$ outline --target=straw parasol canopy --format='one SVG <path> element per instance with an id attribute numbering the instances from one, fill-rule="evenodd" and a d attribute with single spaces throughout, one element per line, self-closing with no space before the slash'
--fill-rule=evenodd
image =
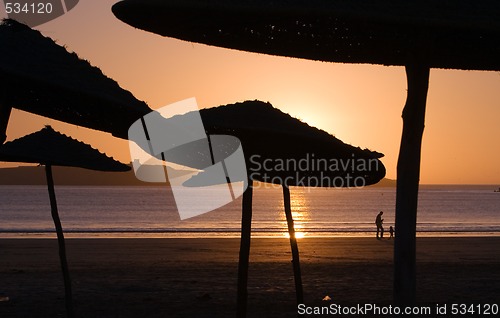
<path id="1" fill-rule="evenodd" d="M 88 145 L 53 130 L 50 126 L 46 126 L 45 128 L 39 131 L 6 143 L 0 146 L 0 161 L 34 163 L 45 165 L 47 182 L 51 207 L 51 213 L 56 230 L 58 240 L 60 261 L 64 279 L 66 307 L 68 317 L 74 317 L 72 302 L 71 282 L 67 262 L 65 245 L 63 231 L 58 212 L 51 167 L 54 165 L 63 166 L 77 167 L 94 170 L 121 172 L 131 170 L 129 166 L 119 162 L 109 157 Z"/>
<path id="2" fill-rule="evenodd" d="M 91 146 L 53 130 L 50 126 L 47 126 L 39 131 L 6 143 L 0 146 L 0 160 L 12 162 L 35 163 L 43 165 L 78 167 L 91 170 L 123 172 L 132 169 L 127 165 L 123 164 L 91 147 Z"/>
<path id="3" fill-rule="evenodd" d="M 113 6 L 113 12 L 121 20 L 138 28 L 170 37 L 222 47 L 268 54 L 342 63 L 363 63 L 406 66 L 408 93 L 403 113 L 403 129 L 397 170 L 396 225 L 399 234 L 395 237 L 394 268 L 394 299 L 397 304 L 412 305 L 416 298 L 416 229 L 421 147 L 425 118 L 426 102 L 431 68 L 443 68 L 467 70 L 500 70 L 500 19 L 500 2 L 493 0 L 448 0 L 444 1 L 418 0 L 395 1 L 387 0 L 261 0 L 248 1 L 218 0 L 213 1 L 191 0 L 123 0 Z"/>
<path id="4" fill-rule="evenodd" d="M 85 127 L 111 133 L 116 137 L 127 138 L 128 127 L 137 119 L 151 111 L 145 103 L 136 99 L 130 92 L 121 88 L 118 83 L 104 75 L 99 68 L 91 66 L 88 61 L 80 59 L 76 53 L 69 53 L 65 48 L 58 45 L 51 39 L 34 30 L 14 20 L 5 19 L 0 24 L 0 141 L 3 143 L 11 108 L 15 108 L 50 118 Z"/>
<path id="5" fill-rule="evenodd" d="M 246 162 L 247 171 L 252 180 L 289 186 L 334 187 L 349 187 L 370 185 L 379 182 L 385 175 L 386 170 L 379 158 L 384 157 L 382 153 L 349 145 L 323 130 L 313 127 L 287 114 L 267 103 L 255 100 L 199 110 L 207 135 L 230 135 L 238 137 L 242 144 Z M 192 168 L 203 169 L 213 164 L 212 155 L 221 159 L 234 151 L 238 145 L 229 143 L 212 148 L 212 152 L 203 152 L 201 147 L 194 147 L 195 142 L 177 147 L 174 152 L 164 152 L 165 160 L 180 164 L 189 162 Z M 321 177 L 338 179 L 337 183 L 315 183 Z M 354 185 L 354 178 L 363 179 L 363 184 Z M 193 159 L 190 149 L 196 149 L 197 156 Z M 164 125 L 169 125 L 170 119 L 165 119 Z M 189 112 L 182 116 L 190 116 Z M 366 162 L 366 166 L 360 165 Z"/>
<path id="6" fill-rule="evenodd" d="M 419 43 L 415 43 L 415 39 L 420 39 L 427 44 L 432 44 L 427 62 L 430 67 L 437 68 L 500 70 L 500 62 L 497 57 L 500 52 L 500 4 L 493 0 L 472 1 L 468 0 L 438 1 L 420 0 L 393 1 L 389 0 L 279 0 L 275 1 L 263 0 L 245 1 L 223 0 L 210 1 L 196 0 L 125 0 L 113 5 L 113 12 L 121 20 L 135 27 L 165 36 L 200 43 L 234 49 L 268 54 L 342 63 L 363 63 L 406 66 L 409 55 Z"/>

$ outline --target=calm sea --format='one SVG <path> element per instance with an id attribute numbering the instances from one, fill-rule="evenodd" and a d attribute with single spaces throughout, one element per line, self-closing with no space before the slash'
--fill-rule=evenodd
<path id="1" fill-rule="evenodd" d="M 62 224 L 68 237 L 171 237 L 238 236 L 241 216 L 241 198 L 219 209 L 191 219 L 181 221 L 176 210 L 174 199 L 168 187 L 97 187 L 55 186 Z M 379 210 L 383 210 L 386 230 L 394 223 L 395 211 L 395 188 L 335 189 L 291 188 L 292 207 L 296 228 L 306 236 L 358 236 L 373 235 L 374 220 Z M 496 193 L 493 186 L 421 186 L 419 203 L 418 226 L 419 235 L 500 235 L 500 193 Z M 0 237 L 53 237 L 54 233 L 47 190 L 45 186 L 0 186 Z M 258 236 L 281 236 L 286 230 L 281 189 L 255 189 L 254 197 L 253 235 Z"/>

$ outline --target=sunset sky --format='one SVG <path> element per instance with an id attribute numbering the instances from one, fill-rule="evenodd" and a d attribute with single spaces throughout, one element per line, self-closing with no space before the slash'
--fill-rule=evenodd
<path id="1" fill-rule="evenodd" d="M 37 27 L 45 36 L 49 36 L 101 69 L 107 75 L 155 109 L 186 98 L 195 97 L 202 108 L 256 99 L 270 102 L 279 109 L 332 134 L 347 143 L 385 153 L 383 161 L 387 168 L 387 177 L 395 179 L 402 125 L 401 114 L 406 98 L 406 79 L 403 67 L 393 67 L 328 63 L 263 55 L 213 47 L 171 39 L 136 29 L 116 19 L 110 9 L 117 0 L 82 0 L 73 10 L 58 19 Z M 431 73 L 422 156 L 421 183 L 500 184 L 500 74 L 496 72 L 481 72 L 432 69 Z M 130 161 L 127 141 L 114 138 L 111 135 L 61 123 L 13 109 L 7 133 L 9 141 L 40 129 L 46 124 L 51 124 L 56 129 L 88 143 L 124 162 Z M 6 16 L 1 8 L 0 17 Z"/>

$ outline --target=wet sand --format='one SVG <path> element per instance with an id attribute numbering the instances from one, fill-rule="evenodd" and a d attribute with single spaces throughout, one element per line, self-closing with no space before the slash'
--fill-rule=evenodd
<path id="1" fill-rule="evenodd" d="M 239 239 L 67 239 L 68 259 L 73 286 L 74 303 L 77 317 L 235 317 L 237 270 Z M 332 304 L 321 300 L 327 295 L 336 303 L 346 305 L 370 303 L 388 306 L 392 301 L 393 240 L 378 241 L 373 238 L 306 238 L 299 241 L 305 298 L 307 306 L 318 306 Z M 417 253 L 418 304 L 441 304 L 464 303 L 473 304 L 500 303 L 500 237 L 442 237 L 438 238 L 418 238 Z M 0 301 L 0 317 L 65 317 L 64 292 L 58 256 L 56 239 L 0 239 L 0 298 L 9 296 L 9 301 Z M 295 317 L 297 310 L 289 244 L 286 238 L 259 238 L 252 241 L 249 277 L 249 317 Z"/>

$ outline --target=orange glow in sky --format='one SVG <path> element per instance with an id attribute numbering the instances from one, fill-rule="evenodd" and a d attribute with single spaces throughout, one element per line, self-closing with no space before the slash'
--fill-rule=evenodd
<path id="1" fill-rule="evenodd" d="M 387 169 L 387 177 L 395 179 L 402 125 L 401 114 L 406 98 L 406 75 L 403 67 L 392 67 L 328 63 L 264 55 L 212 47 L 166 38 L 136 29 L 117 20 L 111 12 L 111 6 L 118 0 L 81 0 L 77 7 L 62 17 L 36 28 L 101 69 L 106 75 L 114 79 L 124 88 L 129 90 L 138 98 L 146 101 L 154 109 L 190 97 L 196 97 L 199 107 L 211 107 L 251 99 L 268 101 L 281 110 L 330 133 L 347 143 L 385 153 L 383 161 Z M 422 156 L 421 183 L 500 184 L 500 179 L 500 75 L 496 72 L 481 72 L 432 69 L 431 73 Z M 51 124 L 55 129 L 84 141 L 124 162 L 130 161 L 127 141 L 117 139 L 108 134 L 61 123 L 13 109 L 7 133 L 9 141 L 40 129 L 46 124 Z"/>

